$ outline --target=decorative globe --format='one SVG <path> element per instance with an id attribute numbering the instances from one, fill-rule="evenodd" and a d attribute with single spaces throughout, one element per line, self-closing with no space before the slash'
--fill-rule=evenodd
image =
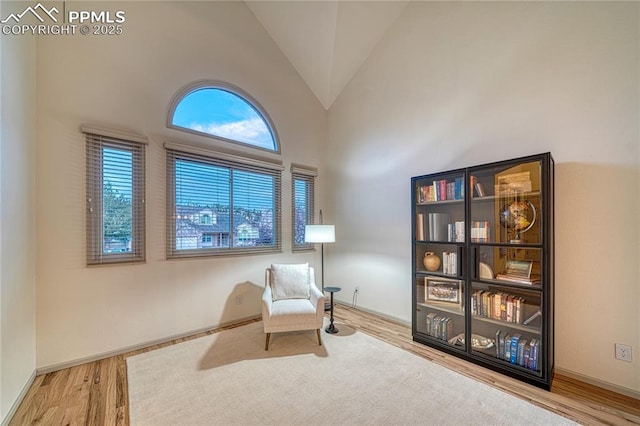
<path id="1" fill-rule="evenodd" d="M 533 204 L 528 201 L 516 201 L 504 206 L 500 213 L 500 223 L 508 230 L 516 233 L 515 241 L 520 239 L 520 234 L 529 230 L 535 222 L 536 218 L 536 210 Z"/>

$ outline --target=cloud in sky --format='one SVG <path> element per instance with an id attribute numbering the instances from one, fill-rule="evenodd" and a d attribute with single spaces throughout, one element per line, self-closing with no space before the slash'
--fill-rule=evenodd
<path id="1" fill-rule="evenodd" d="M 189 128 L 196 131 L 223 137 L 229 139 L 248 143 L 273 150 L 273 140 L 270 132 L 262 119 L 258 118 L 253 118 L 240 121 L 224 123 L 190 123 Z"/>

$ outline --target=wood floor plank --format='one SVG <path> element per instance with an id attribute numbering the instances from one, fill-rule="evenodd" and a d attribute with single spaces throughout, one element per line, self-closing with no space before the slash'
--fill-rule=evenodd
<path id="1" fill-rule="evenodd" d="M 556 374 L 551 390 L 548 392 L 412 341 L 410 327 L 346 305 L 336 304 L 334 314 L 337 324 L 343 324 L 387 342 L 423 358 L 482 382 L 585 425 L 640 425 L 640 401 L 571 378 Z M 46 374 L 37 376 L 11 421 L 10 426 L 37 425 L 110 425 L 125 426 L 129 424 L 129 409 L 126 359 L 132 356 L 254 322 L 260 319 L 251 319 L 235 324 L 227 325 L 182 338 L 93 362 Z"/>

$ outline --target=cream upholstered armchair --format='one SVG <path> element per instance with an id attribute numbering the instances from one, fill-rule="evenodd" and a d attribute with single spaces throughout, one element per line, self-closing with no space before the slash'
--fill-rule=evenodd
<path id="1" fill-rule="evenodd" d="M 271 333 L 304 330 L 316 330 L 319 345 L 322 345 L 320 333 L 323 324 L 324 308 L 324 294 L 316 287 L 313 267 L 306 264 L 273 264 L 266 270 L 265 281 L 265 286 L 262 298 L 262 313 L 264 332 L 266 333 L 265 350 L 268 350 Z"/>

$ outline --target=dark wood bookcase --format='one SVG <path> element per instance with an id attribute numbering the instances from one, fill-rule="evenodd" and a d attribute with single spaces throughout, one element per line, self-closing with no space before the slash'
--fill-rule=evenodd
<path id="1" fill-rule="evenodd" d="M 412 326 L 413 340 L 548 390 L 551 385 L 554 363 L 554 162 L 550 152 L 525 157 L 425 175 L 412 178 Z"/>

